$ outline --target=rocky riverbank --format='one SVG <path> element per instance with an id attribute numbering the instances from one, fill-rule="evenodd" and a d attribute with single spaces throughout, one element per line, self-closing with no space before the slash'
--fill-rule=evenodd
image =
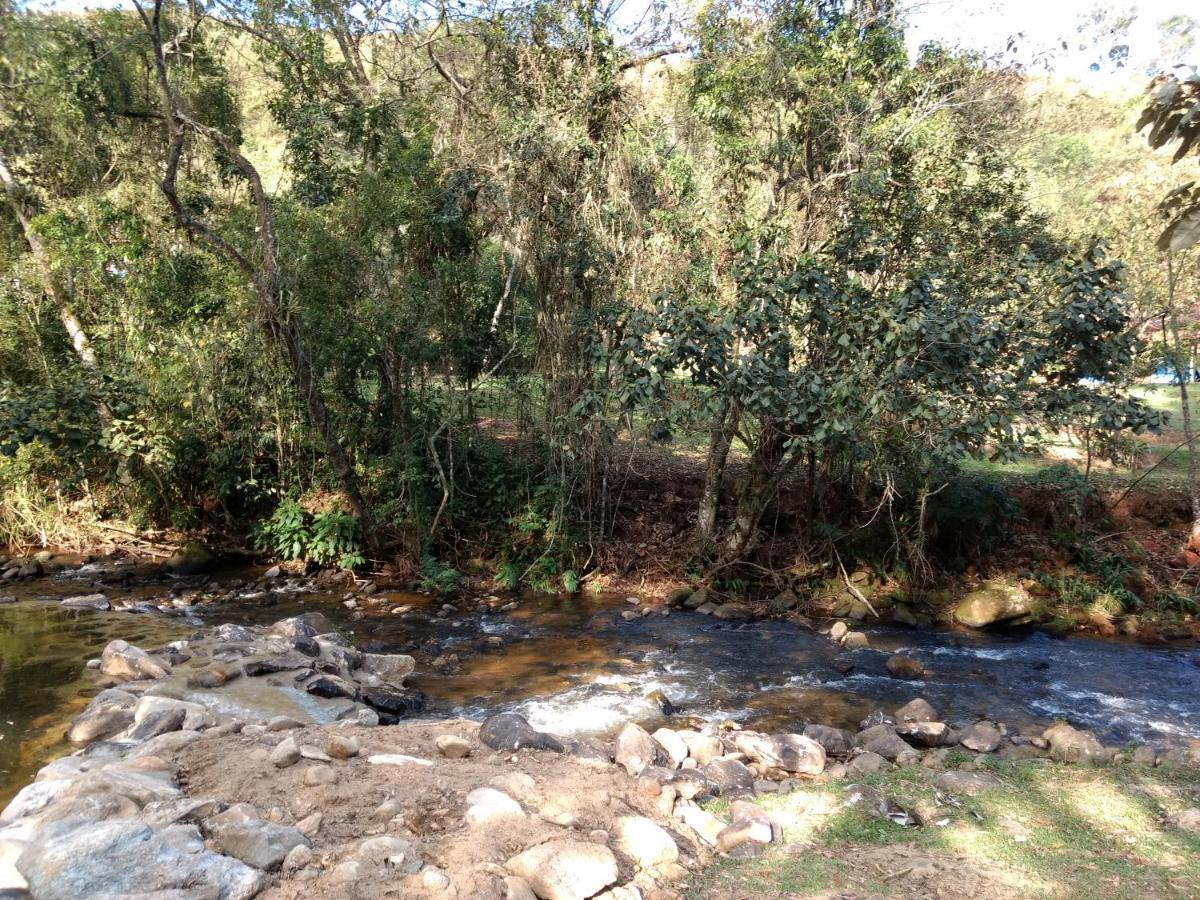
<path id="1" fill-rule="evenodd" d="M 1105 747 L 1092 735 L 1061 722 L 1032 734 L 995 722 L 948 723 L 920 696 L 894 710 L 877 710 L 852 731 L 799 720 L 792 732 L 765 734 L 726 723 L 698 728 L 660 728 L 652 734 L 629 722 L 609 740 L 562 737 L 538 731 L 519 715 L 507 712 L 478 723 L 461 720 L 391 722 L 419 711 L 420 696 L 404 684 L 413 667 L 410 656 L 361 653 L 318 614 L 305 614 L 261 628 L 222 625 L 149 652 L 115 640 L 92 665 L 103 689 L 71 726 L 70 737 L 82 749 L 46 766 L 0 815 L 0 890 L 39 898 L 122 897 L 158 891 L 181 897 L 463 897 L 562 900 L 674 897 L 718 856 L 752 857 L 785 838 L 783 828 L 756 801 L 815 783 L 840 786 L 835 805 L 914 827 L 935 828 L 958 814 L 959 798 L 999 788 L 992 760 L 1027 760 L 1200 771 L 1200 742 L 1167 750 Z M 941 799 L 907 808 L 876 785 L 881 774 L 894 770 L 922 772 Z M 1180 809 L 1172 828 L 1200 829 L 1200 810 Z"/>

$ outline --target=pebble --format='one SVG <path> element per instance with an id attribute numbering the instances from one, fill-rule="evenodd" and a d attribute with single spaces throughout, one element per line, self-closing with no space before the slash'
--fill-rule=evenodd
<path id="1" fill-rule="evenodd" d="M 303 781 L 306 786 L 318 786 L 331 784 L 337 781 L 337 773 L 333 768 L 327 765 L 314 765 L 305 770 Z"/>
<path id="2" fill-rule="evenodd" d="M 343 735 L 332 732 L 326 739 L 325 751 L 332 759 L 344 760 L 356 757 L 360 751 L 360 743 L 357 737 L 349 735 Z"/>
<path id="3" fill-rule="evenodd" d="M 286 768 L 295 764 L 301 759 L 301 750 L 294 737 L 289 737 L 281 741 L 269 755 L 271 762 L 278 768 Z"/>

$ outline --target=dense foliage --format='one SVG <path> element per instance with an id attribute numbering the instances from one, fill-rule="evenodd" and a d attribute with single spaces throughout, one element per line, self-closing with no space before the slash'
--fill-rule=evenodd
<path id="1" fill-rule="evenodd" d="M 434 586 L 456 577 L 444 561 L 482 545 L 502 582 L 573 588 L 614 528 L 636 443 L 695 437 L 704 449 L 695 529 L 697 558 L 724 565 L 753 553 L 766 511 L 789 478 L 805 481 L 811 528 L 837 506 L 843 526 L 886 507 L 894 561 L 920 569 L 934 517 L 927 507 L 964 457 L 1017 454 L 1049 429 L 1083 427 L 1107 453 L 1122 432 L 1154 427 L 1158 418 L 1124 392 L 1141 352 L 1120 264 L 1093 235 L 1067 230 L 1034 201 L 1019 153 L 1020 79 L 933 46 L 910 59 L 891 3 L 711 0 L 686 24 L 652 15 L 631 38 L 592 1 L 440 5 L 280 0 L 140 3 L 135 11 L 58 15 L 17 10 L 0 2 L 0 161 L 8 203 L 0 212 L 0 481 L 4 538 L 49 540 L 64 518 L 123 516 L 135 524 L 245 531 L 252 522 L 264 550 L 351 566 L 368 550 L 406 561 Z M 731 454 L 745 452 L 734 511 L 721 513 Z"/>

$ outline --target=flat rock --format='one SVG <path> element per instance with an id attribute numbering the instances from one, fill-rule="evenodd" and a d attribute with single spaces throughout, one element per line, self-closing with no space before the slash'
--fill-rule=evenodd
<path id="1" fill-rule="evenodd" d="M 257 869 L 273 871 L 278 869 L 290 851 L 297 846 L 308 846 L 308 840 L 297 828 L 229 814 L 232 810 L 209 819 L 205 823 L 206 830 L 215 843 L 225 854 L 232 856 Z"/>
<path id="2" fill-rule="evenodd" d="M 959 743 L 968 749 L 978 752 L 993 752 L 999 747 L 1003 739 L 1003 735 L 997 726 L 990 722 L 982 721 L 974 723 L 960 739 Z"/>
<path id="3" fill-rule="evenodd" d="M 86 608 L 102 611 L 112 610 L 111 603 L 106 595 L 102 593 L 94 593 L 64 599 L 60 602 L 60 606 L 65 608 L 82 609 Z"/>
<path id="4" fill-rule="evenodd" d="M 523 749 L 543 749 L 562 753 L 565 749 L 564 744 L 557 736 L 535 730 L 525 718 L 515 713 L 502 713 L 484 720 L 478 733 L 480 741 L 491 749 L 505 751 L 513 751 Z"/>
<path id="5" fill-rule="evenodd" d="M 988 773 L 959 770 L 952 770 L 941 773 L 934 778 L 935 785 L 943 790 L 952 793 L 960 793 L 970 795 L 1000 787 L 1002 783 L 999 779 Z"/>
<path id="6" fill-rule="evenodd" d="M 550 840 L 535 846 L 508 861 L 506 866 L 511 873 L 524 880 L 541 900 L 584 900 L 595 895 L 618 880 L 619 872 L 616 859 L 611 850 L 604 846 L 579 840 Z"/>
<path id="7" fill-rule="evenodd" d="M 157 832 L 138 820 L 120 819 L 107 822 L 81 824 L 80 819 L 69 819 L 39 830 L 20 855 L 16 867 L 28 881 L 31 894 L 41 900 L 117 900 L 121 898 L 158 896 L 183 897 L 218 897 L 222 900 L 244 900 L 257 894 L 266 885 L 263 874 L 237 860 L 204 849 L 195 826 L 176 826 Z"/>
<path id="8" fill-rule="evenodd" d="M 122 640 L 114 640 L 107 645 L 101 655 L 100 672 L 122 681 L 128 681 L 167 678 L 170 673 L 169 668 L 141 649 Z"/>

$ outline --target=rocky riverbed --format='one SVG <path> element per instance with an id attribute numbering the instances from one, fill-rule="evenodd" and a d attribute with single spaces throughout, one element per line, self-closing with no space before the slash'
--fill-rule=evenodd
<path id="1" fill-rule="evenodd" d="M 1136 765 L 1200 771 L 1200 741 L 1164 748 L 1106 746 L 1093 735 L 1062 723 L 1035 730 L 982 719 L 963 726 L 948 724 L 913 684 L 904 705 L 874 710 L 852 730 L 811 722 L 795 730 L 767 733 L 726 722 L 652 731 L 628 721 L 610 739 L 549 734 L 512 711 L 478 721 L 398 719 L 419 714 L 422 698 L 410 685 L 412 657 L 359 651 L 321 615 L 309 613 L 263 626 L 218 626 L 148 651 L 115 639 L 90 666 L 103 689 L 72 724 L 68 735 L 80 750 L 48 764 L 0 815 L 0 891 L 39 898 L 126 897 L 144 894 L 178 897 L 462 897 L 557 900 L 671 898 L 717 855 L 752 856 L 783 837 L 782 828 L 752 801 L 809 782 L 846 783 L 838 803 L 912 827 L 934 827 L 957 814 L 959 798 L 998 787 L 988 759 L 1037 759 L 1091 765 Z M 905 809 L 869 782 L 894 766 L 925 772 L 944 802 Z M 1181 810 L 1174 828 L 1200 829 L 1200 810 Z M 713 797 L 729 801 L 714 812 Z"/>

